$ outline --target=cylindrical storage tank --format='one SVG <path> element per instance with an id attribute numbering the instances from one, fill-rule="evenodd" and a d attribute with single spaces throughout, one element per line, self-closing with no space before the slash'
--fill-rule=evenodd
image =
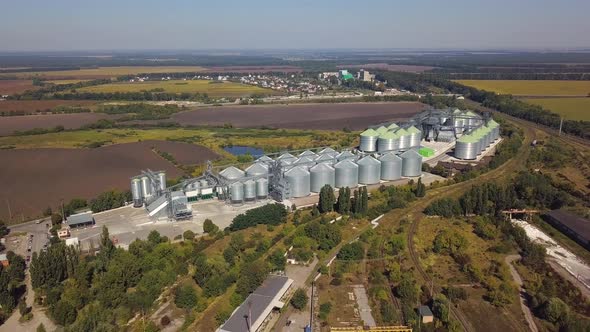
<path id="1" fill-rule="evenodd" d="M 350 159 L 346 159 L 341 161 L 334 166 L 335 170 L 335 187 L 339 188 L 344 187 L 348 187 L 352 188 L 358 186 L 358 180 L 359 166 Z"/>
<path id="2" fill-rule="evenodd" d="M 283 170 L 284 171 L 290 169 L 292 166 L 292 162 L 293 164 L 294 159 L 280 159 L 279 162 Z"/>
<path id="3" fill-rule="evenodd" d="M 242 178 L 245 176 L 245 172 L 233 166 L 230 166 L 219 173 L 222 177 L 228 180 L 234 180 Z"/>
<path id="4" fill-rule="evenodd" d="M 152 195 L 151 181 L 150 180 L 147 176 L 143 176 L 142 178 L 141 176 L 141 189 L 143 199 L 151 197 Z"/>
<path id="5" fill-rule="evenodd" d="M 409 145 L 410 148 L 419 147 L 421 142 L 422 134 L 422 133 L 419 129 L 414 126 L 412 126 L 407 129 L 407 132 L 410 134 Z"/>
<path id="6" fill-rule="evenodd" d="M 313 158 L 310 156 L 304 156 L 295 160 L 293 163 L 294 166 L 299 166 L 304 168 L 308 170 L 311 167 L 315 165 L 315 163 L 314 158 Z"/>
<path id="7" fill-rule="evenodd" d="M 277 157 L 277 160 L 295 160 L 296 158 L 296 157 L 289 153 L 284 153 Z"/>
<path id="8" fill-rule="evenodd" d="M 199 181 L 200 188 L 208 188 L 209 186 L 209 184 L 207 180 L 205 179 L 203 179 Z"/>
<path id="9" fill-rule="evenodd" d="M 238 204 L 238 203 L 242 203 L 244 199 L 244 187 L 243 183 L 239 182 L 234 182 L 234 183 L 230 185 L 230 195 L 231 203 Z"/>
<path id="10" fill-rule="evenodd" d="M 262 175 L 267 175 L 268 173 L 268 166 L 265 165 L 267 164 L 259 163 L 257 162 L 248 167 L 245 171 L 246 176 L 249 177 L 257 176 Z"/>
<path id="11" fill-rule="evenodd" d="M 410 135 L 405 129 L 401 128 L 396 131 L 396 133 L 399 138 L 399 149 L 408 149 L 410 146 Z"/>
<path id="12" fill-rule="evenodd" d="M 456 141 L 454 156 L 459 159 L 466 160 L 472 160 L 476 159 L 478 152 L 478 140 L 470 135 L 465 135 L 461 137 Z"/>
<path id="13" fill-rule="evenodd" d="M 344 151 L 342 152 L 336 156 L 337 161 L 341 161 L 350 159 L 351 160 L 356 160 L 356 157 L 352 152 L 348 151 Z"/>
<path id="14" fill-rule="evenodd" d="M 399 127 L 396 123 L 392 123 L 388 125 L 387 128 L 390 131 L 394 131 L 398 129 Z"/>
<path id="15" fill-rule="evenodd" d="M 380 182 L 381 170 L 381 162 L 378 160 L 371 156 L 367 156 L 357 161 L 358 169 L 358 182 L 362 184 L 375 184 Z"/>
<path id="16" fill-rule="evenodd" d="M 158 173 L 158 177 L 160 184 L 160 185 L 159 189 L 163 191 L 164 190 L 166 189 L 166 173 L 162 171 Z"/>
<path id="17" fill-rule="evenodd" d="M 200 183 L 199 181 L 195 181 L 187 186 L 186 190 L 189 191 L 196 191 L 198 195 L 199 193 L 200 195 Z"/>
<path id="18" fill-rule="evenodd" d="M 305 169 L 301 167 L 294 167 L 285 173 L 285 180 L 289 183 L 291 190 L 291 197 L 295 198 L 308 196 L 310 193 L 310 173 Z"/>
<path id="19" fill-rule="evenodd" d="M 379 136 L 378 142 L 377 145 L 377 149 L 379 152 L 383 152 L 392 151 L 399 149 L 399 142 L 400 144 L 399 136 L 395 133 L 391 131 L 389 131 Z"/>
<path id="20" fill-rule="evenodd" d="M 409 150 L 400 155 L 402 162 L 402 176 L 407 177 L 419 177 L 422 173 L 422 156 L 414 150 Z"/>
<path id="21" fill-rule="evenodd" d="M 386 181 L 397 180 L 401 178 L 402 166 L 402 159 L 398 156 L 393 153 L 386 153 L 378 159 L 381 161 L 381 179 Z"/>
<path id="22" fill-rule="evenodd" d="M 132 180 L 131 178 L 131 192 L 134 205 L 134 207 L 141 207 L 143 204 L 142 186 L 142 182 L 141 179 L 137 178 L 133 178 Z"/>
<path id="23" fill-rule="evenodd" d="M 300 154 L 299 155 L 300 159 L 302 157 L 311 157 L 312 159 L 318 156 L 313 152 L 308 150 L 307 150 L 305 151 Z"/>
<path id="24" fill-rule="evenodd" d="M 258 199 L 266 199 L 268 196 L 268 191 L 269 193 L 268 187 L 269 187 L 268 183 L 268 179 L 264 178 L 259 178 L 261 179 L 256 180 L 256 195 Z"/>
<path id="25" fill-rule="evenodd" d="M 320 192 L 321 188 L 327 184 L 334 188 L 335 188 L 335 169 L 331 166 L 327 164 L 320 163 L 310 169 L 310 182 L 311 180 L 310 189 L 311 191 L 316 193 Z"/>
<path id="26" fill-rule="evenodd" d="M 328 154 L 331 155 L 337 155 L 338 153 L 333 149 L 329 147 L 323 149 L 317 154 L 320 155 Z"/>
<path id="27" fill-rule="evenodd" d="M 330 154 L 326 153 L 328 154 L 321 154 L 315 159 L 315 163 L 319 164 L 321 163 L 331 165 L 335 164 L 337 162 L 336 155 Z"/>
<path id="28" fill-rule="evenodd" d="M 372 129 L 368 129 L 361 133 L 360 136 L 360 144 L 359 148 L 361 151 L 370 152 L 375 152 L 376 150 L 377 144 L 377 140 L 379 136 L 378 132 Z"/>
<path id="29" fill-rule="evenodd" d="M 384 126 L 381 126 L 374 130 L 379 134 L 382 134 L 388 131 L 388 128 Z"/>
<path id="30" fill-rule="evenodd" d="M 257 192 L 256 189 L 256 181 L 255 183 L 252 179 L 248 180 L 243 183 L 244 191 L 244 200 L 247 201 L 252 201 L 256 199 Z"/>
<path id="31" fill-rule="evenodd" d="M 273 162 L 273 159 L 265 155 L 263 156 L 262 156 L 255 161 L 258 163 L 265 163 L 265 164 Z"/>

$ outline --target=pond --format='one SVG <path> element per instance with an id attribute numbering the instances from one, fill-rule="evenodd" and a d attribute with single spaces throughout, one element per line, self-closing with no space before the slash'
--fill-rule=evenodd
<path id="1" fill-rule="evenodd" d="M 248 146 L 229 146 L 222 148 L 226 151 L 236 156 L 239 156 L 248 154 L 256 158 L 261 156 L 264 155 L 264 151 L 262 149 Z"/>

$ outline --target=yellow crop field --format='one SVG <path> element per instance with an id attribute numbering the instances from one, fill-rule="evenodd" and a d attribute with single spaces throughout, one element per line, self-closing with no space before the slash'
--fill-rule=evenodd
<path id="1" fill-rule="evenodd" d="M 206 93 L 212 97 L 235 97 L 248 96 L 252 94 L 275 94 L 275 90 L 261 88 L 256 86 L 230 82 L 221 82 L 205 80 L 172 80 L 168 81 L 158 81 L 114 83 L 87 87 L 76 90 L 82 92 L 110 93 L 117 92 L 132 92 L 151 91 L 156 90 L 171 93 Z"/>
<path id="2" fill-rule="evenodd" d="M 590 81 L 571 81 L 549 80 L 456 80 L 458 83 L 469 86 L 488 91 L 492 91 L 501 94 L 511 94 L 517 96 L 587 96 L 590 92 Z"/>
<path id="3" fill-rule="evenodd" d="M 90 80 L 78 79 L 66 79 L 62 80 L 54 80 L 44 81 L 47 83 L 59 85 L 68 84 L 72 84 L 89 81 Z"/>
<path id="4" fill-rule="evenodd" d="M 0 76 L 7 76 L 23 78 L 35 76 L 50 78 L 78 78 L 82 79 L 89 78 L 105 78 L 144 73 L 164 73 L 187 72 L 199 72 L 205 70 L 205 68 L 197 66 L 123 66 L 119 67 L 105 67 L 91 68 L 76 70 L 48 71 L 11 73 L 6 73 L 0 74 Z"/>
<path id="5" fill-rule="evenodd" d="M 579 120 L 590 121 L 590 98 L 537 98 L 525 99 L 526 102 L 541 106 L 546 109 L 564 116 L 565 119 L 572 120 Z"/>

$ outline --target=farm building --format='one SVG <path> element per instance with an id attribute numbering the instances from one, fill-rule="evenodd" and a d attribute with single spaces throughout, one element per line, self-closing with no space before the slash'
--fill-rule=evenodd
<path id="1" fill-rule="evenodd" d="M 281 301 L 293 282 L 293 280 L 283 276 L 270 275 L 263 283 L 263 284 L 247 297 L 245 301 L 237 308 L 223 325 L 217 329 L 217 332 L 236 332 L 251 331 L 253 332 L 262 330 L 264 323 L 271 312 L 276 309 L 281 309 L 285 303 Z"/>
<path id="2" fill-rule="evenodd" d="M 590 250 L 590 220 L 581 217 L 563 210 L 554 210 L 549 212 L 545 215 L 545 219 L 550 223 L 586 248 Z"/>
<path id="3" fill-rule="evenodd" d="M 432 323 L 434 319 L 433 313 L 432 312 L 428 306 L 423 305 L 418 308 L 418 312 L 422 323 Z"/>
<path id="4" fill-rule="evenodd" d="M 7 267 L 9 266 L 9 262 L 6 254 L 0 254 L 0 264 L 5 267 Z"/>
<path id="5" fill-rule="evenodd" d="M 86 227 L 91 226 L 95 224 L 95 221 L 92 213 L 90 212 L 85 212 L 83 213 L 75 214 L 70 216 L 66 218 L 66 224 L 69 228 L 73 228 Z"/>

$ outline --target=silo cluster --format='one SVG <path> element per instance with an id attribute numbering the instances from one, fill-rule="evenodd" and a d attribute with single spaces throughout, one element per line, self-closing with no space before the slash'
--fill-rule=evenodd
<path id="1" fill-rule="evenodd" d="M 460 137 L 456 142 L 454 156 L 459 159 L 468 160 L 473 160 L 477 158 L 477 156 L 487 149 L 490 145 L 500 137 L 500 129 L 498 123 L 491 119 L 487 124 L 480 127 Z"/>
<path id="2" fill-rule="evenodd" d="M 399 127 L 396 123 L 392 123 L 387 126 L 388 127 L 382 126 L 376 129 L 369 128 L 362 133 L 361 132 L 359 149 L 364 152 L 376 152 L 383 153 L 391 151 L 407 150 L 407 149 L 420 147 L 422 136 L 422 131 L 414 126 L 413 125 L 406 128 Z"/>
<path id="3" fill-rule="evenodd" d="M 266 158 L 273 160 L 268 157 L 265 158 L 261 157 L 244 171 L 236 167 L 231 166 L 223 170 L 218 174 L 231 184 L 228 185 L 229 199 L 232 204 L 238 204 L 249 201 L 253 201 L 257 199 L 265 199 L 268 195 L 268 161 Z"/>
<path id="4" fill-rule="evenodd" d="M 164 171 L 152 172 L 150 170 L 148 175 L 144 174 L 137 176 L 131 178 L 130 187 L 134 207 L 140 207 L 151 202 L 154 199 L 163 191 L 166 189 L 166 174 Z"/>

